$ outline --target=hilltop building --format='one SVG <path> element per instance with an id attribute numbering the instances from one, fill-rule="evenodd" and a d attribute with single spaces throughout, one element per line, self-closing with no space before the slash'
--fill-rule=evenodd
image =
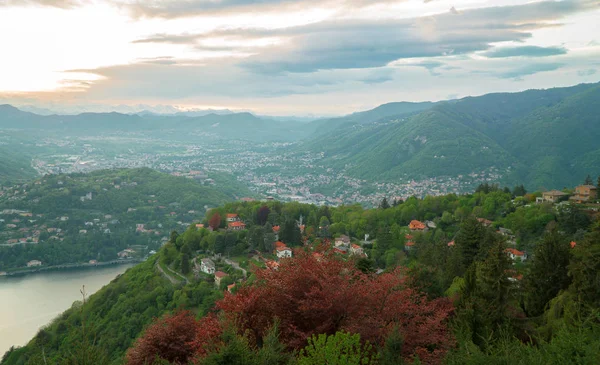
<path id="1" fill-rule="evenodd" d="M 594 200 L 598 198 L 597 191 L 597 187 L 593 185 L 580 185 L 575 188 L 575 194 L 569 199 L 577 203 L 584 203 L 589 202 Z"/>

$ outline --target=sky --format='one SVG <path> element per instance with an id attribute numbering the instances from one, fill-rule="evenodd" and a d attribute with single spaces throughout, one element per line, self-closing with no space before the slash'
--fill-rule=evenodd
<path id="1" fill-rule="evenodd" d="M 117 109 L 120 104 L 134 109 L 156 108 L 249 110 L 264 115 L 339 115 L 368 109 L 387 102 L 441 100 L 492 93 L 567 86 L 600 81 L 600 0 L 525 1 L 521 0 L 104 0 L 0 0 L 0 102 L 64 111 Z"/>

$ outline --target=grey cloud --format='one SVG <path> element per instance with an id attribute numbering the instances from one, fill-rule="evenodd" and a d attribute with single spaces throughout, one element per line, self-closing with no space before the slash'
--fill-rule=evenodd
<path id="1" fill-rule="evenodd" d="M 564 64 L 560 63 L 534 63 L 519 67 L 509 71 L 498 73 L 495 75 L 500 78 L 510 78 L 518 80 L 522 80 L 522 77 L 542 72 L 554 71 L 564 66 Z"/>
<path id="2" fill-rule="evenodd" d="M 251 71 L 266 74 L 309 72 L 332 69 L 377 68 L 399 59 L 462 55 L 489 49 L 494 42 L 521 42 L 531 37 L 531 31 L 541 28 L 557 26 L 555 22 L 571 14 L 591 9 L 597 5 L 597 0 L 566 0 L 561 2 L 545 1 L 520 5 L 465 10 L 458 13 L 449 12 L 426 17 L 395 20 L 335 20 L 275 30 L 259 29 L 222 29 L 200 34 L 164 35 L 154 35 L 136 42 L 166 42 L 196 46 L 204 39 L 215 37 L 234 37 L 238 39 L 252 39 L 268 37 L 279 37 L 285 40 L 282 44 L 260 49 L 256 54 L 242 61 L 241 65 Z M 541 54 L 540 50 L 524 48 L 517 51 Z M 563 52 L 559 48 L 545 52 Z"/>
<path id="3" fill-rule="evenodd" d="M 437 73 L 436 69 L 446 65 L 445 64 L 439 61 L 433 60 L 424 60 L 424 61 L 405 63 L 401 64 L 404 66 L 409 66 L 422 67 L 428 70 L 431 75 L 438 76 L 442 74 L 438 72 Z M 443 69 L 447 69 L 448 65 Z"/>
<path id="4" fill-rule="evenodd" d="M 528 46 L 519 46 L 515 47 L 505 47 L 495 48 L 482 54 L 489 58 L 497 58 L 520 57 L 545 57 L 549 56 L 562 55 L 567 53 L 567 49 L 563 47 L 550 47 Z"/>
<path id="5" fill-rule="evenodd" d="M 394 80 L 394 70 L 387 68 L 382 68 L 380 69 L 376 69 L 371 72 L 365 77 L 360 79 L 361 82 L 368 84 L 377 84 L 386 82 Z"/>
<path id="6" fill-rule="evenodd" d="M 581 77 L 587 76 L 591 76 L 595 74 L 596 74 L 597 70 L 595 69 L 589 69 L 585 70 L 581 70 L 577 72 L 578 76 L 583 76 Z"/>

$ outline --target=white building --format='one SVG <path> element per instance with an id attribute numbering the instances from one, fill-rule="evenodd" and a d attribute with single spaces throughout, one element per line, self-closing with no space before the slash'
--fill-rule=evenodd
<path id="1" fill-rule="evenodd" d="M 37 267 L 42 265 L 42 262 L 38 260 L 32 260 L 27 263 L 27 267 Z"/>
<path id="2" fill-rule="evenodd" d="M 214 274 L 215 272 L 215 265 L 213 261 L 209 258 L 203 258 L 201 261 L 201 263 L 200 270 L 205 273 L 208 274 Z"/>
<path id="3" fill-rule="evenodd" d="M 354 255 L 363 255 L 364 253 L 364 251 L 362 247 L 356 244 L 352 244 L 350 248 L 350 253 Z"/>
<path id="4" fill-rule="evenodd" d="M 348 236 L 344 235 L 341 236 L 335 239 L 334 243 L 335 245 L 335 247 L 346 246 L 346 247 L 350 245 L 350 239 Z"/>
<path id="5" fill-rule="evenodd" d="M 277 250 L 277 257 L 280 258 L 288 257 L 292 257 L 292 250 L 288 247 L 277 247 L 276 252 Z"/>

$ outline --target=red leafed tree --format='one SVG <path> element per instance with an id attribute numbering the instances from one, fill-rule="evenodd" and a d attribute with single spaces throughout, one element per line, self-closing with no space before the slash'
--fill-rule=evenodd
<path id="1" fill-rule="evenodd" d="M 210 227 L 214 230 L 216 230 L 220 227 L 222 219 L 219 213 L 217 212 L 215 212 L 211 217 L 208 222 Z"/>
<path id="2" fill-rule="evenodd" d="M 217 349 L 221 346 L 220 337 L 223 332 L 223 326 L 215 314 L 210 314 L 200 319 L 194 340 L 191 343 L 197 357 L 203 357 L 209 352 Z"/>
<path id="3" fill-rule="evenodd" d="M 326 253 L 320 258 L 308 253 L 297 251 L 294 259 L 282 260 L 278 270 L 261 269 L 256 271 L 257 282 L 252 286 L 243 287 L 234 295 L 227 295 L 216 305 L 224 311 L 228 319 L 236 321 L 241 331 L 249 331 L 255 342 L 260 343 L 276 317 L 280 319 L 280 340 L 289 347 L 297 349 L 306 345 L 307 338 L 314 334 L 333 334 L 340 330 L 359 333 L 362 339 L 375 343 L 382 344 L 389 331 L 396 327 L 400 329 L 404 340 L 403 355 L 407 358 L 417 354 L 423 363 L 438 363 L 454 342 L 445 322 L 453 310 L 451 303 L 445 299 L 430 301 L 424 295 L 405 285 L 405 274 L 401 271 L 379 275 L 367 275 L 356 269 L 352 263 L 336 259 L 333 255 Z"/>
<path id="4" fill-rule="evenodd" d="M 265 225 L 268 219 L 268 217 L 270 213 L 270 209 L 266 205 L 259 208 L 259 210 L 257 212 L 257 220 L 259 225 Z"/>
<path id="5" fill-rule="evenodd" d="M 126 365 L 141 365 L 152 364 L 155 359 L 166 360 L 174 364 L 187 364 L 199 355 L 205 354 L 205 345 L 220 334 L 220 330 L 214 326 L 215 318 L 209 316 L 199 322 L 195 319 L 193 314 L 188 311 L 182 311 L 174 315 L 168 315 L 154 322 L 146 331 L 142 337 L 137 340 L 133 347 L 128 350 L 126 360 Z"/>

